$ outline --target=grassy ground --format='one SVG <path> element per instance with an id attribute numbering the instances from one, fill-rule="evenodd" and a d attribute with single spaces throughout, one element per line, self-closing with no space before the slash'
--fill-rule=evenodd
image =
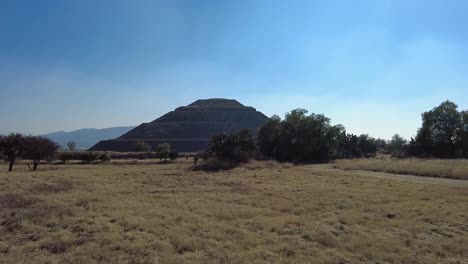
<path id="1" fill-rule="evenodd" d="M 374 159 L 361 159 L 341 160 L 335 161 L 335 167 L 339 169 L 352 170 L 362 170 L 393 173 L 400 174 L 406 174 L 422 176 L 447 178 L 468 180 L 468 160 L 448 160 L 426 159 L 413 159 L 415 158 L 403 159 L 378 158 Z"/>
<path id="2" fill-rule="evenodd" d="M 189 171 L 190 161 L 180 160 L 172 164 L 141 164 L 69 165 L 41 166 L 37 172 L 30 172 L 22 165 L 16 167 L 14 173 L 7 173 L 4 165 L 0 165 L 0 263 L 468 263 L 468 187 L 408 182 L 356 175 L 343 171 L 321 169 L 321 167 L 280 165 L 273 163 L 253 164 L 225 172 L 210 173 Z"/>

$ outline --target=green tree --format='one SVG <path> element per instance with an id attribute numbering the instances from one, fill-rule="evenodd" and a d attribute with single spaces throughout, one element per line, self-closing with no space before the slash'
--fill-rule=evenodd
<path id="1" fill-rule="evenodd" d="M 135 151 L 138 152 L 146 152 L 150 151 L 151 148 L 150 147 L 148 144 L 142 141 L 136 143 Z"/>
<path id="2" fill-rule="evenodd" d="M 429 111 L 422 114 L 422 126 L 418 131 L 413 145 L 416 149 L 414 150 L 421 155 L 427 155 L 445 158 L 457 157 L 457 150 L 460 146 L 460 134 L 463 129 L 463 114 L 457 110 L 458 106 L 454 103 L 447 100 L 438 106 Z"/>
<path id="3" fill-rule="evenodd" d="M 17 157 L 21 155 L 24 152 L 25 148 L 25 137 L 21 134 L 16 133 L 12 133 L 11 135 L 5 136 L 0 137 L 0 150 L 5 158 L 9 163 L 9 166 L 8 171 L 12 171 L 14 163 Z"/>
<path id="4" fill-rule="evenodd" d="M 407 150 L 408 146 L 408 141 L 402 137 L 398 134 L 395 134 L 387 145 L 387 149 L 392 155 L 397 156 L 401 156 L 405 154 Z"/>
<path id="5" fill-rule="evenodd" d="M 307 115 L 307 110 L 298 108 L 286 114 L 284 120 L 282 120 L 275 116 L 260 129 L 257 138 L 259 149 L 264 156 L 273 157 L 279 160 L 290 161 L 324 161 L 333 158 L 352 155 L 355 149 L 350 149 L 350 141 L 344 127 L 340 125 L 331 125 L 330 119 L 320 114 L 313 114 Z"/>
<path id="6" fill-rule="evenodd" d="M 256 146 L 253 138 L 248 129 L 242 129 L 238 133 L 227 135 L 229 134 L 220 134 L 213 136 L 210 142 L 206 155 L 209 157 L 213 157 L 220 160 L 227 160 L 237 162 L 243 162 L 247 161 L 255 156 L 255 152 Z"/>
<path id="7" fill-rule="evenodd" d="M 161 143 L 163 144 L 159 144 L 156 149 L 157 156 L 162 160 L 163 158 L 166 162 L 168 157 L 169 159 L 170 149 L 170 145 L 167 143 Z"/>
<path id="8" fill-rule="evenodd" d="M 468 111 L 463 111 L 461 112 L 462 120 L 462 124 L 461 128 L 459 132 L 459 143 L 460 147 L 463 157 L 468 158 Z"/>
<path id="9" fill-rule="evenodd" d="M 277 140 L 278 140 L 281 121 L 280 117 L 274 114 L 265 125 L 260 128 L 257 134 L 257 142 L 259 150 L 264 156 L 271 157 L 276 157 L 276 148 L 278 144 Z"/>
<path id="10" fill-rule="evenodd" d="M 59 147 L 56 143 L 46 138 L 40 137 L 26 137 L 24 140 L 24 152 L 22 156 L 25 160 L 26 159 L 32 160 L 33 164 L 33 168 L 27 164 L 30 170 L 35 171 L 42 160 L 49 160 L 55 157 L 56 154 Z"/>

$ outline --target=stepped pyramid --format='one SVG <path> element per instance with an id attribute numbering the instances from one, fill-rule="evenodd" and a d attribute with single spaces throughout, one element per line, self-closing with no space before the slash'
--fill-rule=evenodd
<path id="1" fill-rule="evenodd" d="M 236 100 L 228 99 L 215 98 L 209 99 L 198 100 L 186 106 L 179 107 L 151 122 L 142 124 L 116 139 L 102 141 L 90 148 L 90 150 L 101 151 L 115 151 L 128 152 L 135 151 L 138 142 L 145 142 L 154 150 L 158 144 L 166 142 L 170 144 L 173 149 L 179 152 L 200 152 L 205 151 L 212 136 L 218 133 L 232 133 L 237 132 L 243 128 L 248 128 L 254 135 L 260 127 L 267 122 L 268 118 L 262 113 L 251 107 L 245 106 Z"/>

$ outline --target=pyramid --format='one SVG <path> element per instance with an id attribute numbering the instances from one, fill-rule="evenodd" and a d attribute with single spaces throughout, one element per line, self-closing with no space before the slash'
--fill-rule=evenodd
<path id="1" fill-rule="evenodd" d="M 95 151 L 111 151 L 130 152 L 135 151 L 138 142 L 144 142 L 149 145 L 154 150 L 158 144 L 166 142 L 170 144 L 172 149 L 182 153 L 193 152 L 200 152 L 206 150 L 209 142 L 212 136 L 219 133 L 223 133 L 230 134 L 238 131 L 243 128 L 248 128 L 254 135 L 258 129 L 268 121 L 268 117 L 254 108 L 242 104 L 235 100 L 231 99 L 214 98 L 198 100 L 186 106 L 181 106 L 170 112 L 149 123 L 144 123 L 131 130 L 117 139 L 101 141 L 89 149 Z"/>

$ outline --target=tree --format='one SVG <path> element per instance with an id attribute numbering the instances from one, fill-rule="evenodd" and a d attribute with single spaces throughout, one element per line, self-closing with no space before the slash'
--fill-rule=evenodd
<path id="1" fill-rule="evenodd" d="M 459 143 L 461 151 L 463 157 L 468 158 L 468 111 L 462 111 L 461 113 L 462 119 L 462 123 L 461 128 L 459 132 Z"/>
<path id="2" fill-rule="evenodd" d="M 151 148 L 150 147 L 147 143 L 141 141 L 136 143 L 135 151 L 138 152 L 145 152 L 150 151 Z"/>
<path id="3" fill-rule="evenodd" d="M 273 115 L 265 125 L 260 128 L 257 134 L 257 144 L 260 152 L 264 155 L 268 157 L 276 157 L 276 148 L 278 144 L 279 130 L 281 122 L 281 118 L 277 115 Z"/>
<path id="4" fill-rule="evenodd" d="M 287 113 L 284 120 L 276 116 L 270 119 L 259 131 L 257 140 L 259 149 L 262 155 L 284 161 L 297 161 L 301 162 L 318 161 L 324 161 L 333 158 L 345 156 L 352 156 L 357 147 L 351 147 L 352 144 L 357 144 L 352 136 L 346 134 L 345 128 L 341 125 L 331 125 L 331 120 L 323 115 L 319 114 L 313 114 L 307 115 L 307 110 L 298 108 Z"/>
<path id="5" fill-rule="evenodd" d="M 40 137 L 27 137 L 25 139 L 24 150 L 24 154 L 22 155 L 24 159 L 29 159 L 33 161 L 33 166 L 32 168 L 27 164 L 30 170 L 35 171 L 42 160 L 48 160 L 52 159 L 55 155 L 59 147 L 56 143 L 46 138 Z"/>
<path id="6" fill-rule="evenodd" d="M 170 149 L 170 145 L 167 143 L 161 143 L 163 144 L 159 144 L 156 149 L 157 156 L 161 159 L 160 160 L 164 159 L 166 162 L 168 157 L 169 158 Z"/>
<path id="7" fill-rule="evenodd" d="M 358 146 L 357 152 L 360 156 L 364 156 L 375 155 L 375 154 L 377 150 L 377 144 L 375 139 L 371 137 L 370 138 L 367 134 L 363 134 L 358 137 Z"/>
<path id="8" fill-rule="evenodd" d="M 178 158 L 179 154 L 179 153 L 174 150 L 172 150 L 170 151 L 168 156 L 170 160 L 176 160 Z"/>
<path id="9" fill-rule="evenodd" d="M 73 151 L 76 149 L 76 142 L 74 141 L 69 141 L 67 144 L 68 150 Z"/>
<path id="10" fill-rule="evenodd" d="M 464 130 L 463 125 L 464 121 L 463 114 L 457 110 L 458 106 L 454 103 L 447 100 L 438 106 L 429 111 L 422 114 L 422 127 L 420 128 L 412 145 L 413 151 L 420 155 L 436 156 L 442 158 L 452 158 L 457 156 L 457 152 L 461 145 L 460 142 Z"/>
<path id="11" fill-rule="evenodd" d="M 219 160 L 233 161 L 235 163 L 247 161 L 255 156 L 255 149 L 256 147 L 253 138 L 248 129 L 241 129 L 238 133 L 232 134 L 218 134 L 213 136 L 209 144 L 206 154 L 208 158 L 215 158 Z"/>
<path id="12" fill-rule="evenodd" d="M 9 167 L 8 171 L 12 171 L 14 163 L 17 157 L 21 155 L 24 151 L 25 144 L 25 137 L 21 134 L 15 133 L 13 133 L 7 136 L 0 137 L 0 150 L 5 158 L 9 163 Z"/>
<path id="13" fill-rule="evenodd" d="M 408 141 L 402 137 L 398 134 L 395 134 L 387 145 L 387 149 L 392 155 L 397 156 L 401 156 L 405 154 L 408 148 Z"/>

